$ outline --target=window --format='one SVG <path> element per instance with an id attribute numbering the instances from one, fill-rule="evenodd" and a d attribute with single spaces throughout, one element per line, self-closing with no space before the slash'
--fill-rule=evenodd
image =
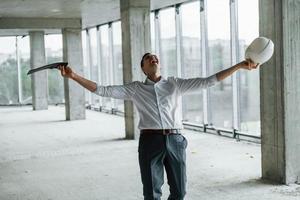
<path id="1" fill-rule="evenodd" d="M 227 68 L 231 66 L 230 33 L 230 12 L 228 0 L 208 0 L 207 3 L 207 17 L 208 39 L 208 49 L 207 49 L 209 56 L 209 74 L 211 75 L 217 72 Z M 232 129 L 233 107 L 232 103 L 233 101 L 232 94 L 232 90 L 231 77 L 230 77 L 217 84 L 217 85 L 209 89 L 210 114 L 210 118 L 213 125 L 217 127 L 222 127 Z"/>
<path id="2" fill-rule="evenodd" d="M 87 36 L 87 32 L 88 31 L 84 30 L 81 32 L 82 38 L 83 57 L 84 73 L 84 77 L 89 78 L 89 73 L 88 68 L 90 65 L 90 50 L 89 45 L 87 40 L 89 37 Z M 88 90 L 84 90 L 85 92 L 85 104 L 89 105 L 90 96 L 90 92 Z"/>
<path id="3" fill-rule="evenodd" d="M 175 10 L 172 6 L 172 8 L 168 8 L 160 11 L 159 17 L 160 19 L 160 36 L 161 50 L 160 54 L 161 68 L 162 75 L 166 77 L 171 76 L 175 76 L 177 75 L 176 64 L 176 39 L 175 34 L 176 36 L 175 25 Z"/>
<path id="4" fill-rule="evenodd" d="M 109 85 L 111 84 L 110 73 L 110 57 L 109 53 L 110 49 L 109 44 L 109 38 L 108 25 L 101 25 L 100 28 L 101 42 L 100 40 L 101 48 L 101 67 L 102 75 L 103 85 Z M 110 109 L 112 108 L 111 99 L 106 97 L 103 97 L 103 106 L 108 109 Z"/>
<path id="5" fill-rule="evenodd" d="M 97 32 L 96 28 L 92 28 L 88 30 L 89 38 L 89 42 L 90 52 L 89 56 L 90 62 L 89 61 L 90 66 L 87 66 L 88 75 L 89 79 L 95 82 L 99 81 L 98 80 L 98 75 L 97 56 Z M 91 105 L 95 106 L 98 102 L 99 98 L 94 94 L 90 94 L 91 96 Z"/>
<path id="6" fill-rule="evenodd" d="M 117 85 L 122 85 L 123 83 L 123 74 L 122 55 L 122 43 L 121 26 L 121 22 L 115 22 L 112 24 L 113 40 L 113 66 L 115 70 L 114 71 L 114 84 Z M 124 101 L 122 100 L 116 100 L 116 106 L 117 110 L 124 112 Z"/>
<path id="7" fill-rule="evenodd" d="M 22 94 L 21 103 L 24 104 L 28 104 L 32 103 L 32 99 L 31 82 L 31 76 L 28 76 L 27 73 L 30 69 L 30 53 L 29 36 L 21 36 L 23 37 L 18 37 L 19 56 L 20 61 L 21 75 L 21 96 Z"/>
<path id="8" fill-rule="evenodd" d="M 64 101 L 64 86 L 63 79 L 60 75 L 60 72 L 57 70 L 48 70 L 48 102 L 51 104 L 63 103 Z M 45 35 L 45 43 L 46 63 L 48 64 L 56 62 L 62 62 L 62 35 L 60 34 L 53 34 L 51 35 Z"/>
<path id="9" fill-rule="evenodd" d="M 240 70 L 240 102 L 241 130 L 250 134 L 260 135 L 260 99 L 259 74 L 259 70 L 245 71 L 247 70 Z M 239 47 L 240 61 L 244 60 L 244 56 L 245 50 L 252 40 L 259 36 L 258 25 L 259 21 L 258 16 L 258 0 L 246 1 L 248 0 L 238 0 L 238 15 L 239 37 Z M 251 17 L 249 17 L 249 10 L 251 10 Z"/>
<path id="10" fill-rule="evenodd" d="M 200 14 L 199 1 L 195 2 L 183 4 L 180 8 L 182 25 L 182 50 L 181 54 L 182 60 L 182 77 L 186 78 L 201 77 L 201 62 L 200 31 Z M 203 102 L 202 91 L 200 90 L 192 94 L 185 95 L 183 98 L 183 120 L 200 124 L 204 123 L 203 122 Z"/>
<path id="11" fill-rule="evenodd" d="M 17 104 L 18 102 L 18 74 L 17 70 L 16 49 L 16 37 L 0 37 L 0 46 L 1 44 L 0 56 L 0 104 L 8 105 L 9 104 Z"/>
<path id="12" fill-rule="evenodd" d="M 154 19 L 155 21 L 154 17 L 155 17 L 153 12 L 151 12 L 150 17 L 150 22 L 151 38 L 151 50 L 153 53 L 156 52 L 155 49 L 155 36 L 156 38 L 155 33 L 155 25 L 154 21 L 155 23 Z"/>

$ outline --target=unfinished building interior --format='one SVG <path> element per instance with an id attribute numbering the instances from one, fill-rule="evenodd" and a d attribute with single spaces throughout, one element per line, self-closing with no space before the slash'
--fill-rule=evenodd
<path id="1" fill-rule="evenodd" d="M 26 199 L 89 200 L 135 200 L 144 198 L 138 158 L 138 141 L 140 134 L 138 123 L 140 119 L 136 108 L 131 101 L 99 96 L 85 89 L 73 80 L 62 77 L 59 70 L 48 69 L 27 76 L 27 71 L 47 64 L 65 61 L 77 73 L 101 85 L 122 85 L 147 79 L 140 66 L 142 56 L 147 52 L 155 53 L 160 59 L 161 72 L 164 77 L 178 77 L 182 78 L 207 77 L 245 60 L 245 50 L 254 39 L 261 36 L 271 39 L 274 43 L 274 54 L 268 62 L 251 71 L 239 70 L 230 77 L 207 89 L 202 89 L 182 97 L 180 108 L 182 112 L 183 134 L 189 141 L 186 150 L 187 188 L 185 200 L 232 200 L 236 199 L 243 200 L 291 200 L 300 198 L 300 81 L 300 0 L 75 0 L 71 1 L 63 0 L 0 0 L 0 200 Z M 166 173 L 161 199 L 167 199 L 170 192 Z"/>

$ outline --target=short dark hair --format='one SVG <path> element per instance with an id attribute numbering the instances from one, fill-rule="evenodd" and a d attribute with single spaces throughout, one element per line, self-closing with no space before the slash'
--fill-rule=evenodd
<path id="1" fill-rule="evenodd" d="M 143 67 L 143 61 L 146 56 L 150 54 L 148 51 L 147 53 L 146 53 L 143 55 L 140 63 L 141 67 Z"/>

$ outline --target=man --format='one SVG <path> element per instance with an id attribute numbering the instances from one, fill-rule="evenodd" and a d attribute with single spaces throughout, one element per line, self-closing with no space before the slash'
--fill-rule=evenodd
<path id="1" fill-rule="evenodd" d="M 160 69 L 159 60 L 155 54 L 147 53 L 141 58 L 141 66 L 142 70 L 147 77 L 144 82 L 136 81 L 125 85 L 103 86 L 79 76 L 68 67 L 60 67 L 62 76 L 70 78 L 74 80 L 87 89 L 96 94 L 102 96 L 120 99 L 131 100 L 137 108 L 140 118 L 138 128 L 140 129 L 139 148 L 138 146 L 140 171 L 143 187 L 144 200 L 159 200 L 162 194 L 161 190 L 164 180 L 164 166 L 166 171 L 170 192 L 168 200 L 183 200 L 186 193 L 186 153 L 187 141 L 181 133 L 182 126 L 179 100 L 181 96 L 187 93 L 209 87 L 229 76 L 236 71 L 241 68 L 250 70 L 257 67 L 252 61 L 246 60 L 216 74 L 206 78 L 193 78 L 187 79 L 171 77 L 165 78 L 161 76 Z"/>

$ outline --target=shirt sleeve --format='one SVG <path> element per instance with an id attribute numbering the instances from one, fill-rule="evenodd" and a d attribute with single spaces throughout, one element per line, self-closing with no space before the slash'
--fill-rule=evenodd
<path id="1" fill-rule="evenodd" d="M 118 99 L 131 100 L 133 95 L 135 94 L 136 88 L 136 83 L 134 82 L 131 83 L 123 85 L 119 85 L 103 86 L 97 84 L 97 88 L 95 92 L 94 93 L 100 96 L 107 97 L 115 98 Z"/>
<path id="2" fill-rule="evenodd" d="M 181 94 L 183 94 L 196 91 L 200 89 L 204 89 L 210 87 L 214 85 L 218 82 L 216 75 L 216 74 L 209 77 L 203 78 L 188 78 L 190 79 L 175 78 L 175 82 L 178 89 Z"/>

